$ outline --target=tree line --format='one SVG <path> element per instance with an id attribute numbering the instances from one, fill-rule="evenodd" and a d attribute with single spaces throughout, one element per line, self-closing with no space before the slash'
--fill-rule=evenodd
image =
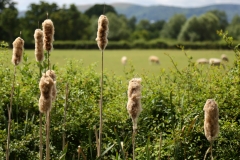
<path id="1" fill-rule="evenodd" d="M 119 41 L 123 40 L 128 41 L 141 40 L 164 39 L 195 42 L 196 41 L 211 41 L 220 40 L 216 32 L 216 31 L 221 29 L 228 32 L 235 39 L 240 40 L 240 16 L 236 14 L 230 22 L 227 21 L 227 16 L 224 11 L 216 10 L 209 11 L 199 16 L 194 16 L 187 19 L 184 14 L 176 14 L 167 21 L 161 20 L 153 22 L 149 20 L 145 19 L 139 21 L 134 17 L 128 18 L 124 15 L 119 15 L 111 5 L 96 4 L 83 13 L 79 11 L 76 5 L 72 4 L 68 6 L 64 5 L 60 7 L 55 3 L 50 3 L 41 1 L 37 4 L 33 3 L 28 6 L 28 9 L 22 17 L 19 17 L 19 12 L 16 7 L 16 2 L 9 0 L 0 0 L 0 39 L 11 43 L 21 32 L 21 36 L 25 39 L 26 42 L 33 42 L 33 34 L 36 28 L 41 28 L 42 23 L 46 18 L 50 18 L 54 23 L 56 33 L 54 39 L 63 41 L 68 40 L 95 40 L 97 29 L 97 20 L 99 16 L 104 13 L 108 18 L 110 23 L 109 26 L 110 29 L 108 39 L 112 41 Z"/>

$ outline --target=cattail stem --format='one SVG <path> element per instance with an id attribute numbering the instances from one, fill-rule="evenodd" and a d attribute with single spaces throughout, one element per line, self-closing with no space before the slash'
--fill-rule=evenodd
<path id="1" fill-rule="evenodd" d="M 39 156 L 40 160 L 44 159 L 43 158 L 43 143 L 42 128 L 42 114 L 43 113 L 39 112 L 39 136 L 40 140 L 39 145 Z M 42 63 L 38 62 L 39 66 L 38 64 L 39 68 L 39 79 L 40 79 L 42 75 L 41 71 L 42 73 L 41 68 L 41 64 Z"/>
<path id="2" fill-rule="evenodd" d="M 63 138 L 63 144 L 62 148 L 64 149 L 66 136 L 65 130 L 66 122 L 66 112 L 67 108 L 68 94 L 68 82 L 66 85 L 65 101 L 64 114 L 64 125 Z"/>
<path id="3" fill-rule="evenodd" d="M 102 143 L 102 133 L 103 123 L 102 116 L 103 102 L 103 49 L 102 52 L 102 59 L 101 74 L 101 90 L 100 105 L 100 122 L 99 137 L 99 155 L 100 153 L 99 157 L 101 155 Z"/>
<path id="4" fill-rule="evenodd" d="M 50 110 L 47 110 L 46 115 L 46 160 L 50 160 L 50 142 L 49 144 L 50 138 Z"/>
<path id="5" fill-rule="evenodd" d="M 8 109 L 8 118 L 9 116 L 8 125 L 8 132 L 7 143 L 6 156 L 6 160 L 9 160 L 10 151 L 9 150 L 10 142 L 10 138 L 11 124 L 11 120 L 12 108 L 12 104 L 14 93 L 14 87 L 16 76 L 16 65 L 14 65 L 14 74 L 12 86 L 10 101 L 10 107 Z"/>
<path id="6" fill-rule="evenodd" d="M 47 52 L 48 64 L 48 70 L 50 70 L 50 54 L 48 50 Z"/>
<path id="7" fill-rule="evenodd" d="M 158 160 L 161 160 L 161 154 L 162 140 L 162 133 L 161 131 L 160 138 L 159 151 L 159 155 Z"/>
<path id="8" fill-rule="evenodd" d="M 39 154 L 40 160 L 42 160 L 43 156 L 42 158 L 43 154 L 43 145 L 42 130 L 42 114 L 40 111 L 39 116 L 39 126 L 40 124 L 39 129 L 40 140 L 39 145 Z"/>
<path id="9" fill-rule="evenodd" d="M 211 154 L 211 160 L 213 160 L 212 149 L 213 140 L 210 144 Z"/>
<path id="10" fill-rule="evenodd" d="M 135 160 L 135 141 L 136 129 L 133 129 L 132 138 L 132 150 L 133 154 L 132 152 L 133 156 L 133 160 Z"/>
<path id="11" fill-rule="evenodd" d="M 97 153 L 98 158 L 100 156 L 99 147 L 99 140 L 97 132 L 96 126 L 94 126 L 94 131 L 96 139 Z"/>

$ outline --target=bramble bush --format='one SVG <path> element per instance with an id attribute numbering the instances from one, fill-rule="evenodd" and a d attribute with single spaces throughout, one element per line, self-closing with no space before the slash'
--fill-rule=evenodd
<path id="1" fill-rule="evenodd" d="M 132 123 L 126 110 L 128 81 L 136 75 L 142 78 L 142 104 L 143 110 L 139 117 L 138 126 L 138 131 L 136 137 L 136 159 L 203 159 L 205 153 L 209 146 L 209 143 L 204 135 L 203 125 L 204 121 L 203 112 L 203 107 L 207 99 L 215 99 L 219 106 L 220 135 L 214 143 L 213 152 L 214 159 L 240 159 L 240 153 L 239 149 L 240 137 L 240 66 L 239 51 L 238 46 L 233 50 L 236 54 L 235 64 L 232 68 L 225 64 L 225 68 L 221 67 L 215 67 L 197 66 L 187 54 L 182 46 L 183 53 L 188 62 L 183 70 L 179 70 L 177 65 L 173 61 L 174 67 L 169 73 L 163 69 L 151 77 L 143 73 L 139 75 L 130 64 L 125 67 L 125 76 L 117 76 L 113 73 L 105 72 L 104 77 L 103 110 L 103 149 L 108 151 L 103 155 L 103 159 L 132 159 L 132 145 L 131 141 L 132 127 Z M 57 77 L 57 99 L 53 104 L 53 108 L 51 114 L 50 139 L 51 159 L 60 159 L 64 145 L 62 141 L 63 133 L 66 133 L 66 141 L 68 145 L 65 159 L 78 159 L 77 147 L 80 145 L 87 159 L 96 159 L 97 154 L 96 145 L 95 128 L 98 129 L 99 125 L 100 76 L 94 69 L 95 63 L 87 67 L 83 67 L 81 60 L 69 60 L 66 66 L 62 68 L 54 67 Z M 10 159 L 39 159 L 39 119 L 38 100 L 40 95 L 39 90 L 39 73 L 36 71 L 37 63 L 27 61 L 28 57 L 24 54 L 23 63 L 17 69 L 16 85 L 13 102 L 12 123 L 10 153 Z M 7 123 L 8 119 L 7 108 L 10 102 L 11 82 L 12 78 L 13 68 L 9 67 L 10 60 L 6 59 L 6 54 L 10 54 L 6 43 L 1 43 L 0 71 L 0 157 L 5 157 L 7 133 Z M 64 111 L 66 96 L 66 87 L 67 83 L 69 89 L 67 101 L 66 116 L 66 122 L 64 125 Z M 219 34 L 231 45 L 231 40 L 226 33 L 220 32 Z M 123 151 L 121 151 L 120 140 L 124 143 Z M 45 133 L 45 127 L 43 127 L 43 133 Z M 47 138 L 43 135 L 44 140 Z"/>

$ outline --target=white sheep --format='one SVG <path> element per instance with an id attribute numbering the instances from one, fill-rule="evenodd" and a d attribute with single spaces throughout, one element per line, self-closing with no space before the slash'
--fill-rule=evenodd
<path id="1" fill-rule="evenodd" d="M 201 59 L 197 59 L 196 63 L 199 64 L 209 64 L 209 60 L 205 58 L 199 58 Z"/>
<path id="2" fill-rule="evenodd" d="M 121 59 L 121 63 L 124 65 L 126 65 L 127 61 L 127 57 L 125 56 L 124 55 Z"/>
<path id="3" fill-rule="evenodd" d="M 222 61 L 228 62 L 229 61 L 228 57 L 224 54 L 222 54 L 221 57 Z"/>
<path id="4" fill-rule="evenodd" d="M 222 62 L 222 60 L 217 58 L 210 58 L 209 60 L 209 64 L 212 66 L 220 66 Z"/>
<path id="5" fill-rule="evenodd" d="M 150 56 L 149 59 L 150 63 L 153 63 L 160 64 L 159 59 L 157 56 Z"/>
<path id="6" fill-rule="evenodd" d="M 225 68 L 224 64 L 223 64 L 221 59 L 215 58 L 210 58 L 209 61 L 210 66 L 218 66 L 222 65 L 223 67 L 224 68 Z"/>

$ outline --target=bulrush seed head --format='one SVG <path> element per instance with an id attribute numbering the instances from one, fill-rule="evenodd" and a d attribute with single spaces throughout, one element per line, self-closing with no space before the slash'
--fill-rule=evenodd
<path id="1" fill-rule="evenodd" d="M 18 39 L 17 37 L 13 43 L 13 52 L 12 59 L 12 63 L 17 66 L 21 62 L 23 54 L 24 46 L 24 40 L 22 38 L 18 37 Z"/>
<path id="2" fill-rule="evenodd" d="M 136 130 L 137 128 L 137 120 L 142 110 L 141 103 L 141 78 L 134 78 L 129 81 L 128 92 L 128 98 L 127 109 L 129 114 L 132 119 L 133 123 L 133 130 Z"/>
<path id="3" fill-rule="evenodd" d="M 42 24 L 43 32 L 43 45 L 44 43 L 43 48 L 47 51 L 51 51 L 53 47 L 52 43 L 54 40 L 54 27 L 53 23 L 50 19 L 46 19 Z"/>
<path id="4" fill-rule="evenodd" d="M 205 113 L 204 116 L 204 129 L 205 135 L 207 139 L 210 143 L 214 141 L 217 137 L 219 132 L 219 124 L 218 120 L 219 116 L 219 111 L 217 103 L 212 99 L 208 99 L 203 109 Z"/>
<path id="5" fill-rule="evenodd" d="M 34 34 L 35 44 L 35 55 L 36 61 L 41 62 L 44 60 L 44 56 L 43 43 L 43 31 L 40 29 L 36 29 Z"/>
<path id="6" fill-rule="evenodd" d="M 52 100 L 55 101 L 57 93 L 56 84 L 56 75 L 54 71 L 52 70 L 48 70 L 46 73 L 46 75 L 50 76 L 52 79 L 54 83 L 52 91 Z"/>
<path id="7" fill-rule="evenodd" d="M 106 47 L 108 42 L 108 40 L 107 38 L 109 29 L 108 26 L 109 22 L 107 16 L 103 15 L 101 15 L 98 20 L 98 27 L 97 36 L 96 40 L 99 48 L 102 52 Z"/>
<path id="8" fill-rule="evenodd" d="M 45 74 L 44 73 L 40 80 L 39 86 L 41 95 L 40 94 L 39 105 L 39 111 L 43 113 L 46 113 L 47 111 L 51 111 L 52 103 L 52 92 L 54 84 L 54 83 L 51 77 Z"/>

